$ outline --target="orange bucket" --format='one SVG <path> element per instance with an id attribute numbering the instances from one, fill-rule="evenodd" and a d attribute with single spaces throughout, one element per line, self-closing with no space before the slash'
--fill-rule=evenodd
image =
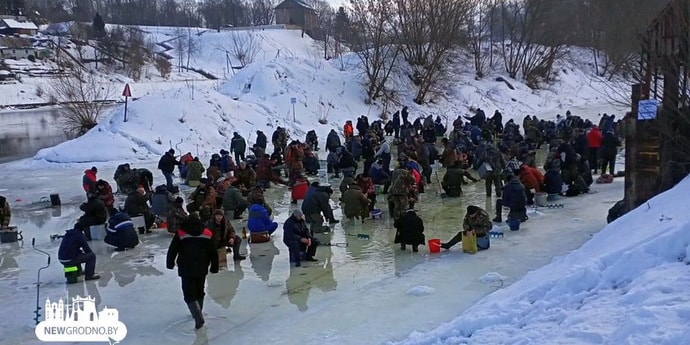
<path id="1" fill-rule="evenodd" d="M 430 239 L 429 241 L 428 239 L 428 244 L 430 253 L 440 253 L 441 249 L 441 240 L 439 239 Z"/>

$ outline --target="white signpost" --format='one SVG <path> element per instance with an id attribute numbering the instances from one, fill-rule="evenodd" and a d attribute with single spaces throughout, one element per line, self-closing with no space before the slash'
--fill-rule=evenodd
<path id="1" fill-rule="evenodd" d="M 293 109 L 293 122 L 297 121 L 296 120 L 295 111 L 295 105 L 297 101 L 297 98 L 295 97 L 291 97 L 290 101 L 292 105 Z"/>
<path id="2" fill-rule="evenodd" d="M 638 120 L 651 120 L 656 118 L 658 107 L 658 102 L 655 98 L 650 100 L 640 100 L 638 104 Z"/>

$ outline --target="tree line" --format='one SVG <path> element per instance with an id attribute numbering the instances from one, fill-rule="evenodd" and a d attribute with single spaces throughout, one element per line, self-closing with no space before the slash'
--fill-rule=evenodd
<path id="1" fill-rule="evenodd" d="M 387 87 L 387 82 L 396 72 L 401 73 L 418 87 L 414 101 L 420 104 L 429 101 L 432 95 L 442 93 L 446 88 L 452 71 L 457 70 L 461 55 L 469 57 L 477 79 L 484 78 L 489 70 L 502 69 L 511 78 L 524 80 L 530 87 L 536 88 L 555 77 L 554 63 L 565 55 L 567 46 L 579 46 L 589 48 L 598 76 L 608 78 L 618 75 L 633 73 L 639 60 L 640 44 L 639 37 L 669 0 L 385 0 L 351 0 L 346 12 L 349 46 L 359 57 L 367 80 L 367 93 L 369 102 L 380 98 L 388 99 L 394 91 Z"/>
<path id="2" fill-rule="evenodd" d="M 274 17 L 273 12 L 274 4 L 273 0 L 207 0 L 200 2 L 193 0 L 0 0 L 0 14 L 19 15 L 26 15 L 38 22 L 51 22 L 74 21 L 89 22 L 98 12 L 107 23 L 126 25 L 179 26 L 187 26 L 217 28 L 223 25 L 244 26 L 272 24 Z"/>
<path id="3" fill-rule="evenodd" d="M 360 0 L 350 0 L 348 6 L 336 9 L 323 0 L 309 0 L 316 11 L 318 26 L 314 33 L 318 39 L 326 59 L 338 57 L 349 50 L 357 54 L 367 81 L 366 89 L 368 101 L 391 98 L 395 92 L 386 83 L 393 77 L 401 74 L 418 87 L 413 101 L 421 104 L 431 100 L 447 88 L 455 69 L 472 67 L 477 78 L 484 78 L 490 70 L 503 69 L 508 77 L 523 80 L 534 89 L 555 78 L 554 64 L 573 45 L 589 48 L 598 76 L 606 78 L 634 72 L 640 47 L 638 37 L 669 0 Z M 98 12 L 106 23 L 219 28 L 224 25 L 247 26 L 273 23 L 275 2 L 269 0 L 95 0 L 0 0 L 0 11 L 12 12 L 23 6 L 22 13 L 44 17 L 51 21 L 70 20 L 90 21 Z M 459 61 L 467 61 L 468 56 L 473 66 L 458 66 Z"/>

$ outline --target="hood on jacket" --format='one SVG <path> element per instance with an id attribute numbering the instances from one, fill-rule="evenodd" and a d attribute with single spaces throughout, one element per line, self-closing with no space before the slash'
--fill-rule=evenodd
<path id="1" fill-rule="evenodd" d="M 130 218 L 125 212 L 119 212 L 110 217 L 108 221 L 108 230 L 121 230 L 129 228 L 133 229 L 134 225 Z"/>
<path id="2" fill-rule="evenodd" d="M 158 194 L 166 194 L 168 193 L 167 186 L 163 185 L 160 185 L 155 188 L 155 193 Z"/>
<path id="3" fill-rule="evenodd" d="M 181 228 L 187 233 L 192 236 L 197 236 L 201 235 L 205 227 L 202 221 L 195 215 L 190 215 L 182 224 Z"/>

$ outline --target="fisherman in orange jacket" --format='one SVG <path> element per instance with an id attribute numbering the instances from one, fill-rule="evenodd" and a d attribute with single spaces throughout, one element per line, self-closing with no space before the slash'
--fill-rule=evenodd
<path id="1" fill-rule="evenodd" d="M 354 130 L 353 125 L 351 120 L 347 120 L 345 125 L 344 126 L 344 133 L 343 133 L 346 139 L 353 137 L 354 133 Z"/>
<path id="2" fill-rule="evenodd" d="M 533 202 L 534 194 L 540 192 L 544 183 L 544 175 L 537 169 L 526 164 L 523 164 L 519 172 L 519 178 L 521 182 L 525 187 L 525 191 L 527 198 L 528 204 L 531 204 Z M 534 189 L 534 193 L 532 193 L 531 189 Z"/>

